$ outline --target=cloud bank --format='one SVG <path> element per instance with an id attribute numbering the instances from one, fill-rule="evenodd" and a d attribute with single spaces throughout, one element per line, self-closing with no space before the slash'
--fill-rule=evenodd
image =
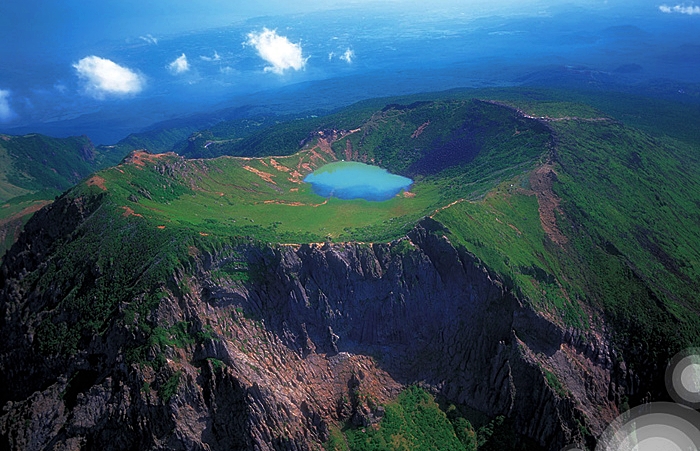
<path id="1" fill-rule="evenodd" d="M 188 61 L 186 55 L 183 53 L 182 55 L 173 61 L 168 65 L 169 70 L 174 74 L 181 74 L 186 72 L 190 69 Z"/>
<path id="2" fill-rule="evenodd" d="M 340 56 L 340 59 L 347 62 L 348 63 L 352 63 L 355 56 L 355 55 L 354 51 L 349 48 L 344 52 L 344 54 Z"/>
<path id="3" fill-rule="evenodd" d="M 134 94 L 141 92 L 146 82 L 143 77 L 130 69 L 121 66 L 108 59 L 101 58 L 93 55 L 84 58 L 72 66 L 76 69 L 78 75 L 85 83 L 85 88 L 87 93 L 98 99 L 102 99 L 109 95 L 115 95 L 120 96 Z"/>
<path id="4" fill-rule="evenodd" d="M 352 63 L 355 57 L 355 54 L 353 50 L 349 48 L 347 48 L 344 53 L 337 57 L 341 60 L 346 62 L 350 65 Z M 335 52 L 330 52 L 328 55 L 328 61 L 332 61 L 336 54 Z"/>
<path id="5" fill-rule="evenodd" d="M 289 69 L 300 70 L 304 68 L 308 58 L 304 58 L 302 54 L 302 49 L 300 44 L 290 42 L 287 37 L 279 36 L 276 31 L 263 28 L 262 32 L 252 32 L 247 35 L 247 41 L 243 44 L 253 46 L 257 51 L 259 56 L 264 60 L 271 65 L 264 68 L 265 72 L 272 72 L 280 74 Z"/>
<path id="6" fill-rule="evenodd" d="M 158 39 L 151 35 L 152 34 L 148 34 L 144 36 L 140 36 L 139 38 L 149 44 L 156 45 L 158 44 Z"/>
<path id="7" fill-rule="evenodd" d="M 200 57 L 201 60 L 209 62 L 216 61 L 220 61 L 221 59 L 220 54 L 219 56 L 218 52 L 214 51 L 214 55 L 212 57 L 203 55 L 201 56 Z"/>
<path id="8" fill-rule="evenodd" d="M 0 123 L 10 122 L 16 116 L 11 108 L 9 103 L 10 91 L 6 90 L 0 89 Z"/>
<path id="9" fill-rule="evenodd" d="M 677 13 L 689 15 L 700 15 L 700 6 L 686 6 L 685 4 L 681 4 L 673 6 L 670 6 L 665 4 L 660 6 L 659 5 L 659 10 L 664 13 Z"/>

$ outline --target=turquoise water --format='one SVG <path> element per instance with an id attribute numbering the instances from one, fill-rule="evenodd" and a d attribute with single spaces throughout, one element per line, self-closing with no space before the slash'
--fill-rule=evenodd
<path id="1" fill-rule="evenodd" d="M 342 199 L 355 199 L 360 198 L 372 201 L 382 201 L 390 199 L 395 196 L 402 190 L 408 190 L 414 181 L 409 178 L 393 174 L 384 169 L 362 163 L 342 161 L 326 164 L 307 176 L 304 181 L 311 184 L 314 192 L 323 197 L 334 197 Z"/>

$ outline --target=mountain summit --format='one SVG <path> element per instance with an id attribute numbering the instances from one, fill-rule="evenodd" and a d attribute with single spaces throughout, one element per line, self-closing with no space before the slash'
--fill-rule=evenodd
<path id="1" fill-rule="evenodd" d="M 191 160 L 174 153 L 131 152 L 120 164 L 93 174 L 34 215 L 2 261 L 0 287 L 0 446 L 6 449 L 200 449 L 204 450 L 417 449 L 429 442 L 436 449 L 560 449 L 567 445 L 590 446 L 620 412 L 645 401 L 665 399 L 663 368 L 677 351 L 700 344 L 700 214 L 700 166 L 693 141 L 658 129 L 642 131 L 585 104 L 527 99 L 527 94 L 505 91 L 486 99 L 439 98 L 359 105 L 327 117 L 279 124 L 249 137 L 248 155 Z M 323 164 L 341 159 L 371 163 L 415 180 L 409 191 L 383 202 L 321 198 L 302 179 Z M 225 153 L 242 141 L 228 137 L 191 144 Z M 272 138 L 296 135 L 307 127 L 292 153 Z"/>

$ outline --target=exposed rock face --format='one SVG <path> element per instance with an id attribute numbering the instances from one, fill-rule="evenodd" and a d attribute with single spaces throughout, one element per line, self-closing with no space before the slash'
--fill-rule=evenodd
<path id="1" fill-rule="evenodd" d="M 84 337 L 76 356 L 42 356 L 32 340 L 42 313 L 54 307 L 23 291 L 23 278 L 42 265 L 42 257 L 54 239 L 78 239 L 74 232 L 93 206 L 58 201 L 50 210 L 38 214 L 2 268 L 0 341 L 1 386 L 0 449 L 195 449 L 318 450 L 331 425 L 345 419 L 364 426 L 381 420 L 383 404 L 394 398 L 406 384 L 421 383 L 457 403 L 463 403 L 491 415 L 511 417 L 517 430 L 550 450 L 585 441 L 584 427 L 595 436 L 616 413 L 620 394 L 629 391 L 629 377 L 621 364 L 614 364 L 604 331 L 567 330 L 526 306 L 471 255 L 452 246 L 437 222 L 426 218 L 405 239 L 386 244 L 334 244 L 269 247 L 241 246 L 193 256 L 194 265 L 184 265 L 164 286 L 164 295 L 147 321 L 169 332 L 180 326 L 186 336 L 146 342 L 137 321 L 125 322 L 122 305 L 110 327 L 98 336 Z M 220 269 L 234 261 L 248 266 L 250 279 L 243 282 L 221 274 Z M 133 348 L 141 344 L 143 358 L 134 358 Z M 547 378 L 550 372 L 563 382 L 560 387 Z M 53 223 L 58 217 L 71 218 L 60 224 Z"/>
<path id="2" fill-rule="evenodd" d="M 468 253 L 458 251 L 440 232 L 441 225 L 431 220 L 424 220 L 404 241 L 389 244 L 304 246 L 270 251 L 249 258 L 265 270 L 266 278 L 242 294 L 245 307 L 263 318 L 267 328 L 282 337 L 285 345 L 303 355 L 311 339 L 317 352 L 331 354 L 337 351 L 379 356 L 380 365 L 397 381 L 405 384 L 425 382 L 455 402 L 464 403 L 491 415 L 505 415 L 513 419 L 520 432 L 539 441 L 545 448 L 558 449 L 569 443 L 583 440 L 577 425 L 586 426 L 597 435 L 618 410 L 608 397 L 613 364 L 603 335 L 562 328 L 526 307 L 507 290 L 502 283 Z M 203 297 L 222 302 L 236 295 L 217 285 Z M 566 383 L 564 387 L 549 387 L 545 371 L 553 372 Z"/>

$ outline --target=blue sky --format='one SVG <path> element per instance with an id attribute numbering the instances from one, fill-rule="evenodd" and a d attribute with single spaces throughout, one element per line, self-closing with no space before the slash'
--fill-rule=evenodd
<path id="1" fill-rule="evenodd" d="M 60 1 L 32 0 L 9 0 L 0 3 L 0 35 L 3 43 L 2 54 L 16 49 L 15 56 L 24 48 L 40 49 L 44 46 L 83 44 L 97 40 L 122 38 L 139 34 L 170 34 L 188 30 L 222 26 L 251 17 L 300 13 L 329 9 L 373 7 L 381 7 L 398 11 L 423 13 L 427 11 L 424 1 L 402 0 L 327 0 L 323 2 L 308 0 L 283 1 L 259 0 L 252 2 L 220 0 L 105 0 L 97 2 L 86 0 L 64 0 Z M 565 2 L 551 2 L 535 0 L 433 0 L 427 10 L 453 10 L 475 15 L 495 13 L 526 12 L 561 5 L 580 5 L 593 8 L 603 8 L 628 4 L 635 10 L 664 2 L 612 0 L 577 0 Z"/>
<path id="2" fill-rule="evenodd" d="M 433 0 L 427 8 L 425 1 L 385 0 L 271 1 L 239 2 L 228 0 L 126 0 L 84 1 L 9 0 L 0 3 L 0 130 L 69 121 L 72 125 L 59 134 L 79 131 L 80 121 L 111 127 L 115 118 L 120 118 L 124 131 L 191 111 L 227 105 L 225 101 L 249 93 L 318 80 L 378 73 L 414 76 L 428 67 L 461 65 L 475 72 L 463 78 L 468 85 L 472 79 L 495 76 L 502 83 L 506 68 L 519 64 L 598 65 L 600 70 L 610 70 L 617 60 L 642 65 L 650 77 L 655 66 L 671 58 L 677 61 L 700 59 L 697 35 L 691 30 L 700 28 L 700 7 L 691 2 L 669 2 L 650 0 L 575 0 L 570 2 L 483 0 Z M 638 39 L 646 39 L 648 44 L 598 34 L 614 24 L 636 26 Z M 566 24 L 528 22 L 529 29 L 512 29 L 522 18 L 555 17 Z M 444 75 L 451 79 L 444 83 L 424 84 L 429 90 L 460 85 L 454 74 Z M 470 41 L 469 31 L 492 27 L 482 40 Z M 333 15 L 335 22 L 326 24 L 318 11 L 343 10 Z M 692 66 L 668 71 L 681 75 L 694 72 Z M 200 31 L 220 27 L 225 31 L 204 33 Z M 374 92 L 394 93 L 377 86 Z M 487 25 L 478 18 L 491 18 Z M 530 53 L 534 45 L 539 53 Z"/>

